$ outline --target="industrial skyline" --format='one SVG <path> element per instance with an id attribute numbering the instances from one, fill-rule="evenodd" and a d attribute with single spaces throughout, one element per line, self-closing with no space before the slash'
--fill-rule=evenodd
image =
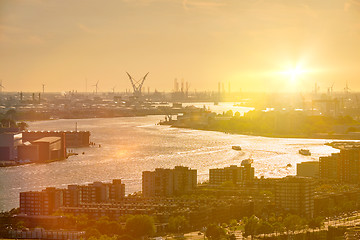
<path id="1" fill-rule="evenodd" d="M 0 78 L 6 92 L 27 91 L 42 91 L 41 83 L 46 85 L 45 92 L 57 92 L 75 90 L 80 92 L 93 91 L 92 85 L 99 81 L 99 92 L 111 91 L 115 84 L 118 90 L 131 88 L 125 72 L 133 73 L 135 78 L 139 78 L 146 72 L 151 72 L 151 78 L 147 80 L 152 90 L 173 91 L 173 79 L 177 77 L 191 83 L 191 89 L 217 91 L 219 82 L 223 82 L 227 87 L 229 81 L 234 91 L 310 91 L 316 82 L 323 92 L 334 84 L 333 91 L 343 91 L 347 84 L 352 91 L 360 91 L 359 51 L 360 29 L 360 2 L 356 0 L 315 1 L 239 1 L 199 0 L 175 1 L 155 0 L 109 1 L 105 4 L 98 0 L 90 0 L 85 4 L 81 1 L 72 1 L 71 6 L 63 1 L 43 1 L 39 0 L 19 1 L 3 0 L 1 4 L 0 37 Z M 85 78 L 88 82 L 85 87 Z"/>

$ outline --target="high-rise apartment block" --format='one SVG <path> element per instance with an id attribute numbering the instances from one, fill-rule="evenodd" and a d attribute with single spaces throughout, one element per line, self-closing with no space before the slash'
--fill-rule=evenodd
<path id="1" fill-rule="evenodd" d="M 320 178 L 327 179 L 333 179 L 337 180 L 341 182 L 352 183 L 359 183 L 360 179 L 360 148 L 350 148 L 346 149 L 341 149 L 340 153 L 336 153 L 329 156 L 324 157 L 320 157 L 320 161 L 319 172 Z"/>
<path id="2" fill-rule="evenodd" d="M 190 191 L 196 188 L 197 182 L 197 170 L 187 168 L 189 167 L 176 166 L 174 169 L 170 169 L 156 168 L 155 171 L 144 171 L 142 174 L 142 192 L 144 197 L 165 196 L 181 195 L 182 194 Z"/>
<path id="3" fill-rule="evenodd" d="M 314 210 L 314 181 L 310 178 L 298 177 L 292 176 L 288 176 L 281 179 L 276 183 L 275 188 L 275 202 L 276 206 L 282 209 L 293 212 L 305 216 L 312 217 Z"/>
<path id="4" fill-rule="evenodd" d="M 307 161 L 309 162 L 305 162 L 297 163 L 297 176 L 304 177 L 309 177 L 318 178 L 319 176 L 319 161 Z"/>

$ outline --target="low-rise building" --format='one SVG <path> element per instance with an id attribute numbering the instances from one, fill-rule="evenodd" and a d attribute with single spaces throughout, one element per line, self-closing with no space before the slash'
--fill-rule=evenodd
<path id="1" fill-rule="evenodd" d="M 20 213 L 30 215 L 49 215 L 55 212 L 64 206 L 76 207 L 84 203 L 102 203 L 119 201 L 125 197 L 125 186 L 120 179 L 114 179 L 112 183 L 95 182 L 91 184 L 82 186 L 80 185 L 69 185 L 67 189 L 50 188 L 40 191 L 20 192 Z"/>
<path id="2" fill-rule="evenodd" d="M 83 239 L 85 236 L 85 231 L 79 231 L 57 230 L 46 230 L 42 228 L 36 228 L 32 229 L 26 229 L 22 230 L 18 229 L 11 229 L 9 232 L 10 238 L 19 239 L 38 239 L 57 240 L 72 240 Z"/>
<path id="3" fill-rule="evenodd" d="M 38 139 L 45 137 L 62 137 L 65 145 L 64 146 L 69 148 L 82 147 L 88 147 L 90 144 L 90 132 L 88 131 L 26 131 L 24 132 L 23 133 L 23 137 L 24 141 L 27 141 L 32 142 Z"/>

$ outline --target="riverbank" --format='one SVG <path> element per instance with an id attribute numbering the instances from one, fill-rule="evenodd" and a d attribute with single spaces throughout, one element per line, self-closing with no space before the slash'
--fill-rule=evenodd
<path id="1" fill-rule="evenodd" d="M 160 122 L 161 125 L 169 125 L 173 127 L 201 130 L 222 132 L 226 133 L 277 138 L 297 138 L 320 139 L 360 140 L 360 123 L 348 116 L 345 117 L 341 116 L 336 117 L 328 116 L 310 115 L 306 113 L 297 111 L 269 111 L 269 112 L 257 110 L 249 111 L 242 116 L 237 111 L 235 114 L 230 110 L 224 114 L 219 114 L 203 109 L 202 111 L 191 113 L 187 113 L 181 116 L 178 116 L 176 120 L 166 121 Z"/>
<path id="2" fill-rule="evenodd" d="M 187 126 L 182 126 L 174 124 L 170 124 L 158 123 L 161 125 L 170 125 L 171 127 L 178 128 L 186 129 L 199 130 L 205 131 L 220 132 L 227 134 L 233 134 L 249 136 L 254 136 L 272 138 L 288 138 L 309 139 L 319 139 L 340 140 L 360 140 L 360 133 L 358 134 L 331 134 L 321 133 L 308 135 L 302 134 L 282 134 L 260 133 L 245 132 L 237 131 L 225 130 L 217 129 L 213 129 L 201 127 Z"/>

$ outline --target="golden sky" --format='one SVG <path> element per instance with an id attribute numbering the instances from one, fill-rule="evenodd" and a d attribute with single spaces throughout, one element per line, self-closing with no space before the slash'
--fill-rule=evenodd
<path id="1" fill-rule="evenodd" d="M 139 79 L 148 72 L 150 73 L 144 85 L 152 90 L 169 91 L 173 89 L 174 78 L 191 82 L 191 90 L 217 90 L 217 82 L 224 82 L 226 87 L 230 81 L 233 91 L 311 91 L 316 81 L 324 91 L 334 83 L 334 91 L 343 91 L 347 81 L 352 91 L 360 90 L 360 0 L 105 0 L 0 0 L 0 76 L 6 91 L 40 91 L 44 82 L 47 91 L 85 90 L 85 79 L 87 78 L 89 92 L 94 90 L 92 86 L 99 80 L 99 91 L 110 91 L 116 85 L 116 92 L 131 88 L 126 71 Z M 292 69 L 298 69 L 298 73 L 294 78 Z"/>

